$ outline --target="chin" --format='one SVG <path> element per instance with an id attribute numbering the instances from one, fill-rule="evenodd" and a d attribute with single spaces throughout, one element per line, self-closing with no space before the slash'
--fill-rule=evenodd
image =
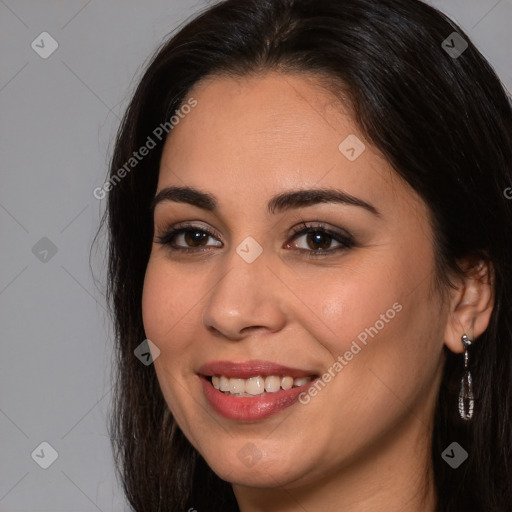
<path id="1" fill-rule="evenodd" d="M 245 454 L 250 452 L 245 448 L 253 443 L 247 442 L 238 453 L 241 453 L 240 458 L 236 455 L 229 459 L 224 458 L 223 462 L 206 460 L 209 466 L 219 478 L 235 485 L 264 488 L 272 488 L 283 485 L 300 478 L 301 474 L 308 473 L 307 468 L 301 468 L 297 466 L 297 461 L 290 461 L 286 460 L 286 451 L 282 457 L 273 452 L 271 460 L 265 460 L 265 455 L 262 453 L 260 459 L 257 453 L 251 456 Z"/>

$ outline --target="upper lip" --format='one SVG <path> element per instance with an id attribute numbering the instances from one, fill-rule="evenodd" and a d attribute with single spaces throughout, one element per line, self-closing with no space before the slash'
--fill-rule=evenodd
<path id="1" fill-rule="evenodd" d="M 252 360 L 243 362 L 223 361 L 215 361 L 204 364 L 199 368 L 198 373 L 203 376 L 208 377 L 216 375 L 231 378 L 241 378 L 245 379 L 257 376 L 270 376 L 275 375 L 290 376 L 295 378 L 315 376 L 314 372 L 302 369 L 288 367 L 267 361 L 259 360 Z"/>

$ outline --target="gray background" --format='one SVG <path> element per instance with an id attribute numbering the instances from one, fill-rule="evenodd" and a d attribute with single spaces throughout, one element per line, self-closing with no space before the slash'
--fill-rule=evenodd
<path id="1" fill-rule="evenodd" d="M 106 425 L 111 396 L 112 333 L 104 301 L 104 239 L 93 259 L 95 282 L 89 267 L 89 250 L 106 202 L 93 198 L 93 188 L 103 185 L 116 128 L 145 62 L 166 35 L 208 4 L 201 0 L 116 0 L 0 0 L 0 143 L 1 165 L 0 210 L 1 253 L 0 268 L 0 316 L 2 337 L 0 359 L 0 512 L 72 511 L 77 512 L 128 510 L 115 475 Z M 458 21 L 495 68 L 507 88 L 512 92 L 512 0 L 439 0 L 429 2 Z M 30 45 L 43 32 L 48 32 L 60 45 L 52 55 L 43 60 Z M 35 461 L 51 460 L 49 450 L 38 446 L 45 440 L 59 455 L 49 469 L 42 469 Z M 53 255 L 47 239 L 58 251 Z"/>

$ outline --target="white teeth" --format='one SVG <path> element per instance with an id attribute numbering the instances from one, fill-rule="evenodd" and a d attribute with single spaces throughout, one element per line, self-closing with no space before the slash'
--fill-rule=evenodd
<path id="1" fill-rule="evenodd" d="M 265 380 L 260 376 L 250 378 L 245 381 L 245 392 L 251 395 L 259 395 L 265 391 Z"/>
<path id="2" fill-rule="evenodd" d="M 245 379 L 232 378 L 230 379 L 229 380 L 229 391 L 234 394 L 239 393 L 244 393 L 245 391 Z"/>
<path id="3" fill-rule="evenodd" d="M 214 388 L 231 395 L 244 396 L 262 396 L 269 392 L 276 392 L 281 389 L 288 390 L 292 388 L 301 386 L 312 380 L 312 377 L 308 377 L 294 378 L 290 376 L 258 376 L 247 379 L 233 378 L 228 378 L 224 376 L 212 376 L 212 384 Z"/>
<path id="4" fill-rule="evenodd" d="M 310 381 L 311 379 L 308 377 L 303 377 L 301 378 L 296 378 L 293 383 L 294 387 L 298 387 L 303 385 Z"/>
<path id="5" fill-rule="evenodd" d="M 281 382 L 281 387 L 285 390 L 291 389 L 293 386 L 294 380 L 293 378 L 289 376 L 284 376 L 286 377 L 282 377 Z"/>
<path id="6" fill-rule="evenodd" d="M 281 381 L 280 377 L 276 376 L 267 376 L 265 379 L 265 391 L 270 392 L 275 392 L 279 391 L 280 387 Z"/>
<path id="7" fill-rule="evenodd" d="M 219 380 L 219 389 L 224 392 L 229 391 L 230 387 L 229 383 L 229 379 L 223 376 L 221 376 Z"/>

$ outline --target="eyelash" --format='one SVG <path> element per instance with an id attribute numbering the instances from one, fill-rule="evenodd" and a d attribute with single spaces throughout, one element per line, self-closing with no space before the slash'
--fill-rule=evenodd
<path id="1" fill-rule="evenodd" d="M 336 233 L 321 226 L 314 225 L 308 225 L 304 222 L 299 226 L 294 228 L 291 235 L 293 240 L 301 235 L 312 233 L 322 233 L 343 245 L 333 249 L 321 250 L 299 249 L 300 252 L 307 251 L 306 258 L 310 257 L 315 258 L 331 255 L 338 252 L 349 249 L 355 246 L 355 242 L 351 236 L 347 234 Z M 162 236 L 157 236 L 157 243 L 168 246 L 171 251 L 176 251 L 184 253 L 194 253 L 201 252 L 207 248 L 203 247 L 197 248 L 188 248 L 179 246 L 175 246 L 172 242 L 176 236 L 188 232 L 200 232 L 206 234 L 210 237 L 216 238 L 215 234 L 206 228 L 187 224 L 182 224 L 174 227 L 165 232 Z"/>

